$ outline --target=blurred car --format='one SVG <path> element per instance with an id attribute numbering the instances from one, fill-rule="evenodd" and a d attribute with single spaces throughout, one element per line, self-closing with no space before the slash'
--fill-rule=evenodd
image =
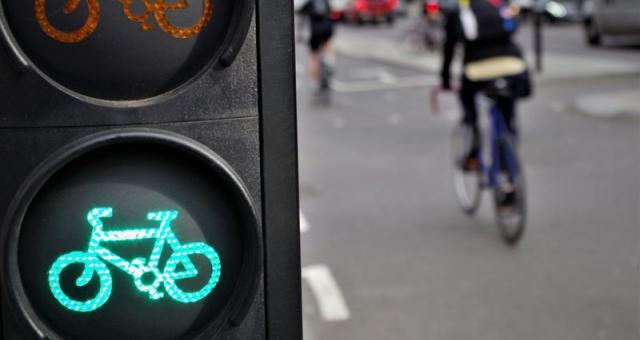
<path id="1" fill-rule="evenodd" d="M 579 20 L 579 13 L 577 3 L 574 1 L 547 0 L 542 3 L 543 8 L 542 13 L 544 18 L 548 21 L 553 23 L 560 22 L 573 22 Z"/>
<path id="2" fill-rule="evenodd" d="M 424 15 L 433 15 L 437 13 L 445 13 L 449 11 L 452 11 L 456 9 L 458 5 L 458 0 L 423 0 L 422 2 L 423 6 L 422 7 Z"/>
<path id="3" fill-rule="evenodd" d="M 583 10 L 584 14 L 584 26 L 587 43 L 593 46 L 602 44 L 602 36 L 640 36 L 640 1 L 636 0 L 586 0 Z"/>
<path id="4" fill-rule="evenodd" d="M 404 17 L 408 16 L 409 12 L 409 1 L 411 0 L 398 0 L 398 5 L 395 11 L 395 15 L 398 17 Z"/>
<path id="5" fill-rule="evenodd" d="M 348 21 L 359 23 L 372 22 L 376 23 L 381 21 L 385 21 L 389 23 L 393 22 L 395 18 L 395 12 L 399 5 L 399 0 L 353 0 L 346 8 L 344 12 L 344 19 Z"/>
<path id="6" fill-rule="evenodd" d="M 527 16 L 530 12 L 540 12 L 545 20 L 552 23 L 561 22 L 566 22 L 579 21 L 580 17 L 577 2 L 577 0 L 512 0 L 512 3 L 519 7 L 523 16 Z M 453 10 L 458 6 L 458 0 L 423 0 L 423 13 L 426 14 L 438 12 L 445 12 Z"/>
<path id="7" fill-rule="evenodd" d="M 330 0 L 331 12 L 331 18 L 335 21 L 340 21 L 344 19 L 344 15 L 351 2 L 350 0 Z"/>

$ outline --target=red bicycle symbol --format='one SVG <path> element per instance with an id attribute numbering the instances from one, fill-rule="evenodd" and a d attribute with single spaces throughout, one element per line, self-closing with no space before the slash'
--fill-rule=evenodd
<path id="1" fill-rule="evenodd" d="M 167 12 L 178 10 L 186 10 L 189 6 L 186 0 L 178 0 L 168 4 L 166 0 L 143 0 L 145 10 L 140 14 L 134 14 L 131 8 L 134 0 L 118 0 L 123 6 L 123 12 L 130 21 L 138 22 L 143 30 L 150 30 L 154 26 L 148 22 L 149 17 L 153 14 L 158 25 L 162 30 L 174 38 L 183 39 L 189 38 L 197 34 L 206 27 L 210 20 L 212 15 L 212 0 L 203 0 L 203 10 L 202 15 L 196 23 L 190 27 L 182 27 L 172 24 L 167 17 Z M 68 32 L 60 30 L 52 25 L 47 16 L 45 7 L 47 0 L 35 0 L 35 12 L 38 23 L 46 34 L 53 39 L 65 43 L 77 43 L 83 41 L 95 31 L 99 23 L 101 10 L 99 0 L 85 0 L 88 7 L 88 16 L 86 21 L 82 27 L 75 31 Z M 82 0 L 68 0 L 63 9 L 63 13 L 67 15 L 72 13 L 77 10 Z"/>

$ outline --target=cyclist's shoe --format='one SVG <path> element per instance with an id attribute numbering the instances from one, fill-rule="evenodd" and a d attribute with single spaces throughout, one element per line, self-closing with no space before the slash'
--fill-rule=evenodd
<path id="1" fill-rule="evenodd" d="M 325 79 L 321 79 L 319 86 L 319 91 L 322 92 L 326 91 L 330 89 L 330 82 L 328 78 L 323 78 Z"/>
<path id="2" fill-rule="evenodd" d="M 469 125 L 463 122 L 459 128 L 459 133 L 458 137 L 460 142 L 459 155 L 459 165 L 462 170 L 467 171 L 478 171 L 481 167 L 480 159 L 481 147 L 481 139 L 477 127 Z"/>
<path id="3" fill-rule="evenodd" d="M 498 209 L 509 209 L 516 205 L 516 193 L 513 191 L 510 192 L 504 192 L 500 194 L 497 200 L 497 205 Z"/>
<path id="4" fill-rule="evenodd" d="M 515 189 L 509 177 L 506 173 L 501 173 L 498 178 L 497 188 L 499 193 L 497 197 L 497 205 L 499 209 L 504 208 L 508 208 L 513 207 L 516 203 L 516 194 Z"/>
<path id="5" fill-rule="evenodd" d="M 334 67 L 332 63 L 326 62 L 325 61 L 324 66 L 325 70 L 323 71 L 329 76 L 333 76 L 335 73 Z"/>

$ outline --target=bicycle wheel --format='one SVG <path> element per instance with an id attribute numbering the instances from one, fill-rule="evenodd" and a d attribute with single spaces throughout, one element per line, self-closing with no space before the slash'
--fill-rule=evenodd
<path id="1" fill-rule="evenodd" d="M 511 140 L 504 138 L 498 141 L 499 145 L 498 149 L 501 168 L 498 177 L 498 182 L 494 189 L 494 197 L 497 225 L 503 240 L 509 245 L 514 245 L 518 243 L 524 233 L 526 218 L 526 192 L 524 175 L 518 155 Z"/>
<path id="2" fill-rule="evenodd" d="M 200 300 L 207 296 L 216 286 L 220 278 L 221 272 L 221 262 L 218 253 L 210 246 L 204 243 L 197 242 L 186 244 L 181 246 L 172 254 L 167 262 L 164 272 L 164 282 L 167 293 L 175 300 L 184 303 L 192 303 Z M 198 254 L 205 256 L 211 266 L 211 274 L 205 285 L 198 290 L 191 292 L 186 292 L 176 285 L 176 281 L 182 279 L 185 273 L 176 273 L 177 266 L 181 263 L 187 263 L 192 264 L 189 256 Z M 190 271 L 186 269 L 188 273 L 185 278 L 191 278 L 199 275 L 197 270 Z M 183 267 L 194 267 L 191 265 L 187 265 Z"/>
<path id="3" fill-rule="evenodd" d="M 426 33 L 422 27 L 418 27 L 415 23 L 413 27 L 408 30 L 404 32 L 395 39 L 394 38 L 395 42 L 399 49 L 406 52 L 417 54 L 427 51 L 426 38 Z"/>
<path id="4" fill-rule="evenodd" d="M 49 271 L 48 280 L 50 289 L 56 299 L 65 307 L 73 311 L 80 312 L 90 312 L 99 308 L 106 303 L 110 296 L 112 289 L 112 278 L 109 270 L 105 263 L 100 260 L 96 255 L 90 253 L 75 251 L 60 256 L 53 264 Z M 82 274 L 76 281 L 76 286 L 81 287 L 87 285 L 96 272 L 100 282 L 100 287 L 97 294 L 94 298 L 84 301 L 75 300 L 67 295 L 61 287 L 60 280 L 61 274 L 64 269 L 73 264 L 84 264 L 85 267 Z"/>
<path id="5" fill-rule="evenodd" d="M 480 204 L 482 189 L 482 174 L 481 167 L 474 170 L 463 169 L 463 162 L 470 148 L 472 143 L 472 139 L 471 132 L 461 126 L 454 130 L 452 141 L 452 153 L 454 162 L 453 167 L 453 181 L 456 197 L 464 213 L 470 215 L 474 214 Z"/>
<path id="6" fill-rule="evenodd" d="M 83 41 L 95 31 L 98 25 L 100 16 L 100 5 L 99 0 L 86 0 L 88 8 L 88 16 L 84 25 L 79 29 L 75 31 L 69 32 L 62 31 L 54 27 L 49 21 L 46 14 L 46 0 L 35 0 L 35 10 L 36 18 L 44 33 L 53 39 L 65 43 L 77 43 Z M 69 14 L 75 11 L 78 7 L 81 1 L 79 0 L 69 0 L 64 7 L 63 12 L 65 14 Z"/>

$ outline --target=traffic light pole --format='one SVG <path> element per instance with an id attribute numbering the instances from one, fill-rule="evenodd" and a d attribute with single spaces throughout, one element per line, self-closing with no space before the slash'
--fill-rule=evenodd
<path id="1" fill-rule="evenodd" d="M 298 211 L 297 134 L 295 84 L 295 67 L 292 2 L 288 0 L 257 0 L 257 18 L 259 91 L 260 95 L 262 161 L 263 199 L 263 214 L 265 249 L 265 282 L 267 330 L 267 339 L 302 340 L 299 218 Z"/>
<path id="2" fill-rule="evenodd" d="M 543 59 L 542 61 L 543 45 L 542 23 L 543 15 L 543 7 L 542 1 L 538 1 L 535 6 L 534 29 L 533 28 L 534 39 L 535 67 L 537 72 L 543 72 Z"/>

